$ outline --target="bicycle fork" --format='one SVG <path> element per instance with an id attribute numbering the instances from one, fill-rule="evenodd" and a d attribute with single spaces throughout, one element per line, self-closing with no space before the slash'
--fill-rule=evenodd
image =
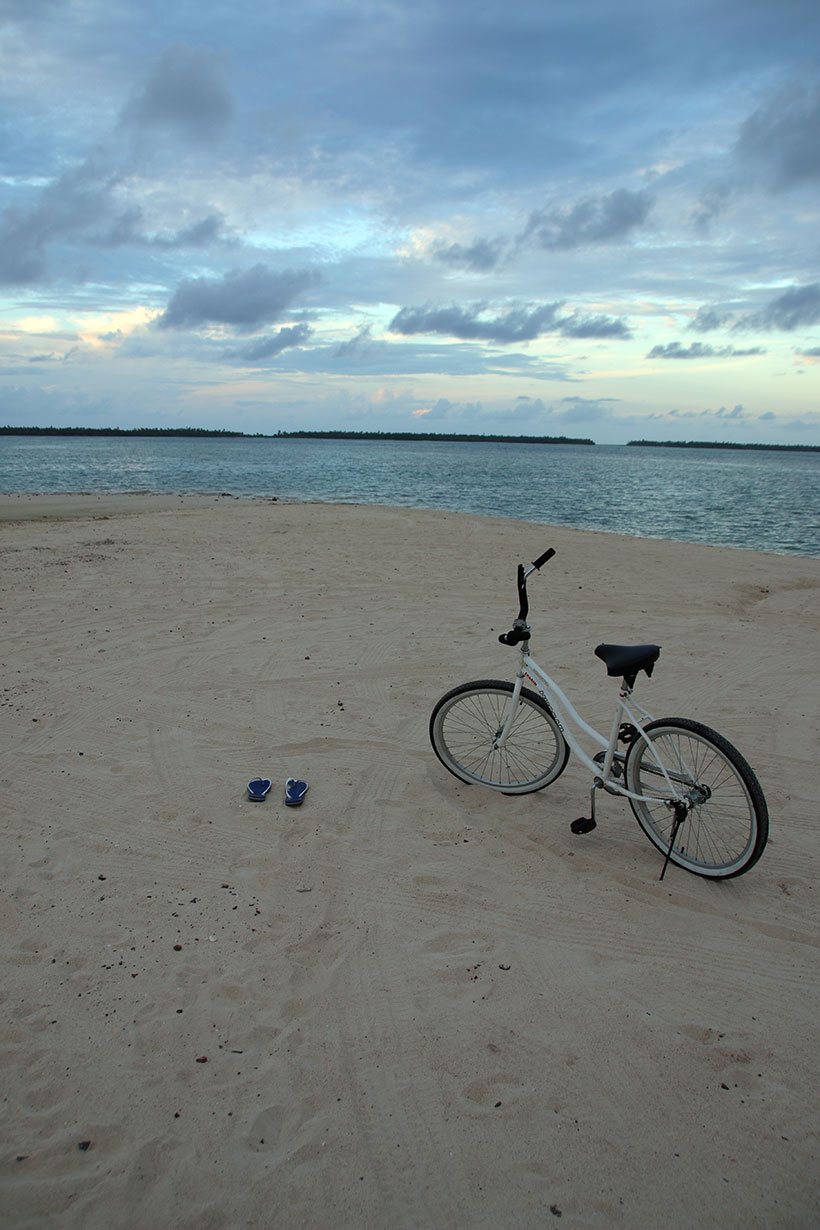
<path id="1" fill-rule="evenodd" d="M 523 672 L 517 672 L 508 711 L 496 733 L 493 743 L 494 750 L 502 751 L 513 725 L 517 711 L 524 679 Z"/>

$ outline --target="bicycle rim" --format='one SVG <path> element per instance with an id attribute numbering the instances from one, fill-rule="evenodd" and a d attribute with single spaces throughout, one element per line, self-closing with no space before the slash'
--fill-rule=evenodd
<path id="1" fill-rule="evenodd" d="M 658 796 L 657 800 L 640 801 L 630 799 L 631 808 L 648 838 L 666 855 L 675 824 L 675 813 L 669 802 L 676 796 L 687 801 L 686 817 L 678 827 L 670 857 L 673 863 L 697 875 L 726 879 L 746 872 L 761 856 L 768 836 L 768 816 L 765 800 L 754 773 L 738 751 L 720 735 L 701 724 L 683 719 L 662 719 L 645 727 L 648 743 L 640 738 L 630 745 L 625 767 L 626 787 L 634 793 Z M 659 766 L 660 759 L 673 785 L 671 790 Z"/>
<path id="2" fill-rule="evenodd" d="M 435 753 L 448 770 L 463 781 L 488 787 L 507 794 L 526 793 L 544 788 L 561 775 L 569 756 L 569 748 L 547 704 L 533 691 L 522 689 L 516 713 L 503 748 L 495 745 L 509 713 L 514 685 L 505 681 L 478 681 L 462 685 L 441 698 L 433 711 L 430 722 L 430 737 Z"/>

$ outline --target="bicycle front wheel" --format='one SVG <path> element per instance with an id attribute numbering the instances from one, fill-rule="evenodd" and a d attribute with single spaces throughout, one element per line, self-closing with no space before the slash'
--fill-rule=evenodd
<path id="1" fill-rule="evenodd" d="M 734 746 L 712 729 L 691 720 L 673 718 L 654 721 L 645 726 L 646 740 L 639 736 L 630 744 L 625 761 L 625 785 L 630 791 L 652 797 L 642 800 L 628 800 L 643 831 L 664 855 L 668 852 L 675 821 L 674 798 L 681 799 L 687 805 L 686 817 L 678 828 L 670 856 L 672 862 L 690 872 L 711 878 L 730 878 L 748 871 L 760 858 L 768 838 L 768 812 L 762 790 L 752 769 Z M 671 783 L 671 790 L 661 769 L 662 764 Z"/>
<path id="2" fill-rule="evenodd" d="M 482 680 L 461 685 L 444 695 L 435 706 L 430 719 L 430 736 L 433 749 L 444 766 L 459 779 L 470 784 L 479 784 L 507 794 L 522 794 L 542 789 L 557 779 L 566 766 L 570 750 L 547 703 L 535 692 L 523 687 L 503 748 L 496 744 L 511 712 L 513 684 L 506 681 Z"/>

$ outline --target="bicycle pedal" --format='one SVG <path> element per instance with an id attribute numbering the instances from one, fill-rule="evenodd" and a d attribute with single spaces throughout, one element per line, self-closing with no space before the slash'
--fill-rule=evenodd
<path id="1" fill-rule="evenodd" d="M 584 834 L 590 832 L 597 827 L 597 823 L 593 818 L 587 817 L 580 817 L 569 824 L 571 831 L 575 834 Z"/>

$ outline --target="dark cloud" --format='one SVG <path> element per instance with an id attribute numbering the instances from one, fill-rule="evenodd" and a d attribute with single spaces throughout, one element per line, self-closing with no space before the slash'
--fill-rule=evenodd
<path id="1" fill-rule="evenodd" d="M 582 5 L 528 0 L 501 6 L 494 0 L 355 3 L 351 0 L 313 0 L 305 4 L 255 6 L 233 21 L 225 4 L 186 9 L 172 29 L 206 25 L 214 46 L 228 44 L 244 78 L 238 90 L 252 92 L 253 103 L 271 110 L 273 141 L 279 146 L 279 121 L 288 110 L 309 124 L 309 158 L 313 168 L 345 163 L 349 176 L 361 144 L 371 152 L 374 175 L 395 181 L 396 163 L 386 161 L 400 144 L 409 157 L 396 200 L 418 199 L 419 189 L 440 194 L 446 181 L 466 198 L 490 183 L 496 171 L 506 187 L 591 177 L 645 164 L 696 115 L 704 114 L 704 97 L 714 115 L 727 106 L 726 97 L 738 81 L 747 89 L 758 65 L 766 69 L 791 45 L 805 55 L 818 24 L 807 1 L 797 17 L 790 0 L 774 5 L 771 0 L 702 0 L 695 17 L 691 0 L 675 0 L 660 11 L 646 0 L 586 0 Z M 165 13 L 151 11 L 162 25 Z"/>
<path id="2" fill-rule="evenodd" d="M 450 266 L 476 272 L 486 272 L 494 270 L 507 255 L 509 248 L 507 242 L 500 238 L 490 239 L 478 238 L 471 244 L 466 246 L 459 243 L 435 245 L 432 251 L 435 259 Z"/>
<path id="3" fill-rule="evenodd" d="M 518 250 L 533 246 L 555 251 L 570 250 L 587 246 L 622 242 L 634 230 L 645 222 L 653 203 L 651 195 L 645 190 L 633 192 L 624 188 L 603 196 L 587 198 L 564 210 L 548 207 L 532 213 L 524 231 L 514 239 L 494 238 L 477 238 L 470 245 L 438 243 L 431 251 L 436 260 L 451 266 L 474 272 L 489 272 L 495 270 Z"/>
<path id="4" fill-rule="evenodd" d="M 820 346 L 799 350 L 795 353 L 805 357 L 816 358 L 820 358 Z"/>
<path id="5" fill-rule="evenodd" d="M 49 252 L 55 245 L 68 242 L 90 244 L 104 250 L 132 245 L 171 249 L 208 246 L 223 237 L 224 218 L 216 211 L 171 235 L 147 235 L 144 230 L 144 210 L 137 203 L 123 207 L 117 190 L 128 184 L 130 154 L 126 143 L 109 140 L 100 143 L 82 160 L 46 184 L 27 207 L 8 207 L 0 216 L 0 284 L 30 286 L 49 279 Z M 230 114 L 230 103 L 216 74 L 215 62 L 208 54 L 175 47 L 161 58 L 140 97 L 124 111 L 131 126 L 163 125 L 184 128 L 199 138 L 214 133 Z"/>
<path id="6" fill-rule="evenodd" d="M 811 283 L 804 286 L 792 287 L 775 298 L 763 308 L 753 312 L 740 313 L 735 310 L 712 306 L 703 306 L 688 327 L 693 331 L 706 332 L 728 327 L 734 332 L 775 330 L 791 332 L 804 327 L 809 327 L 820 321 L 820 283 Z"/>
<path id="7" fill-rule="evenodd" d="M 701 193 L 692 212 L 691 219 L 693 227 L 702 235 L 707 235 L 713 222 L 724 212 L 735 191 L 729 182 L 717 182 L 707 186 Z"/>
<path id="8" fill-rule="evenodd" d="M 704 306 L 699 309 L 695 317 L 688 326 L 689 330 L 699 332 L 708 332 L 716 330 L 731 322 L 734 318 L 734 314 L 730 311 L 712 306 Z"/>
<path id="9" fill-rule="evenodd" d="M 569 316 L 561 318 L 558 323 L 557 332 L 566 337 L 595 339 L 610 338 L 628 338 L 632 335 L 627 323 L 621 319 L 600 315 L 585 315 L 574 313 Z"/>
<path id="10" fill-rule="evenodd" d="M 20 286 L 32 285 L 44 279 L 46 269 L 43 239 L 30 232 L 25 220 L 17 210 L 9 209 L 4 214 L 0 224 L 0 284 Z"/>
<path id="11" fill-rule="evenodd" d="M 402 308 L 387 326 L 391 331 L 405 335 L 436 334 L 455 337 L 466 340 L 482 340 L 506 344 L 532 340 L 554 327 L 558 304 L 546 304 L 536 308 L 514 307 L 494 318 L 479 319 L 488 307 L 483 302 L 467 307 L 454 305 L 438 307 Z"/>
<path id="12" fill-rule="evenodd" d="M 119 215 L 106 233 L 100 236 L 98 241 L 104 246 L 114 247 L 128 245 L 151 247 L 166 250 L 209 247 L 220 242 L 230 242 L 230 238 L 225 231 L 225 221 L 222 214 L 214 213 L 171 234 L 149 234 L 143 227 L 143 212 L 138 206 L 124 211 Z"/>
<path id="13" fill-rule="evenodd" d="M 355 336 L 337 346 L 334 353 L 336 358 L 343 359 L 354 356 L 362 351 L 370 341 L 372 329 L 372 325 L 368 324 L 359 329 Z"/>
<path id="14" fill-rule="evenodd" d="M 68 242 L 89 244 L 105 250 L 129 246 L 163 249 L 202 248 L 220 241 L 230 242 L 230 236 L 224 232 L 224 218 L 214 213 L 170 235 L 150 235 L 144 231 L 144 213 L 140 206 L 123 207 L 118 204 L 116 190 L 123 178 L 102 153 L 96 153 L 41 190 L 34 204 L 27 208 L 7 208 L 0 217 L 0 284 L 33 285 L 49 279 L 49 251 L 57 244 Z"/>
<path id="15" fill-rule="evenodd" d="M 421 334 L 436 334 L 468 340 L 480 340 L 504 344 L 528 342 L 548 332 L 576 338 L 629 337 L 629 330 L 623 321 L 603 316 L 585 316 L 575 313 L 563 317 L 559 315 L 560 302 L 535 306 L 514 306 L 494 317 L 486 318 L 488 304 L 478 303 L 465 307 L 454 305 L 436 307 L 429 305 L 419 308 L 403 308 L 388 325 L 391 331 L 406 335 Z"/>
<path id="16" fill-rule="evenodd" d="M 742 125 L 735 150 L 743 162 L 762 168 L 770 186 L 775 189 L 785 189 L 820 178 L 820 82 L 809 84 L 795 84 L 756 110 Z"/>
<path id="17" fill-rule="evenodd" d="M 294 326 L 283 327 L 274 335 L 258 339 L 242 349 L 226 352 L 225 358 L 237 358 L 251 363 L 272 358 L 282 353 L 286 349 L 298 346 L 308 340 L 312 333 L 311 327 L 305 323 L 301 323 Z"/>
<path id="18" fill-rule="evenodd" d="M 647 190 L 634 191 L 619 189 L 605 196 L 585 198 L 566 210 L 549 207 L 532 213 L 527 226 L 520 239 L 521 243 L 533 242 L 548 250 L 564 250 L 590 245 L 620 242 L 645 222 L 652 207 L 653 199 Z"/>
<path id="19" fill-rule="evenodd" d="M 164 313 L 155 323 L 162 329 L 193 328 L 210 323 L 231 325 L 240 332 L 253 332 L 261 326 L 275 321 L 293 302 L 298 296 L 316 283 L 318 275 L 307 269 L 276 272 L 261 263 L 245 270 L 234 269 L 219 279 L 193 278 L 182 281 L 172 296 Z"/>
<path id="20" fill-rule="evenodd" d="M 209 140 L 220 135 L 231 118 L 233 110 L 232 100 L 224 82 L 219 62 L 212 52 L 198 48 L 177 46 L 167 49 L 159 60 L 144 87 L 124 108 L 122 118 L 126 126 L 138 128 L 175 130 L 198 140 Z"/>
<path id="21" fill-rule="evenodd" d="M 732 151 L 733 161 L 731 176 L 705 185 L 692 212 L 692 223 L 699 233 L 707 235 L 714 220 L 724 213 L 729 203 L 748 191 L 751 183 L 776 191 L 783 191 L 820 178 L 820 82 L 810 83 L 793 83 L 757 108 L 741 125 Z"/>
<path id="22" fill-rule="evenodd" d="M 735 324 L 735 329 L 775 329 L 790 332 L 802 327 L 816 324 L 820 319 L 820 283 L 812 283 L 804 286 L 791 288 L 770 302 L 766 308 L 741 318 Z"/>
<path id="23" fill-rule="evenodd" d="M 731 346 L 717 348 L 707 344 L 696 342 L 686 346 L 677 341 L 664 345 L 657 345 L 648 353 L 647 358 L 677 359 L 681 360 L 710 358 L 743 357 L 765 354 L 765 349 L 758 347 L 746 349 L 737 349 Z"/>
<path id="24" fill-rule="evenodd" d="M 91 230 L 101 224 L 112 226 L 116 212 L 112 196 L 118 177 L 102 156 L 94 154 L 42 189 L 35 203 L 28 208 L 7 208 L 0 219 L 0 283 L 23 285 L 37 283 L 47 276 L 47 251 L 50 245 L 60 240 L 86 238 Z"/>
<path id="25" fill-rule="evenodd" d="M 123 211 L 96 237 L 96 241 L 103 247 L 115 248 L 139 241 L 139 233 L 138 229 L 143 217 L 142 208 L 134 206 Z"/>
<path id="26" fill-rule="evenodd" d="M 736 404 L 732 409 L 722 406 L 716 410 L 708 409 L 696 410 L 692 409 L 688 410 L 673 409 L 656 412 L 646 417 L 650 419 L 671 420 L 711 419 L 730 420 L 740 421 L 751 417 L 743 404 Z"/>

